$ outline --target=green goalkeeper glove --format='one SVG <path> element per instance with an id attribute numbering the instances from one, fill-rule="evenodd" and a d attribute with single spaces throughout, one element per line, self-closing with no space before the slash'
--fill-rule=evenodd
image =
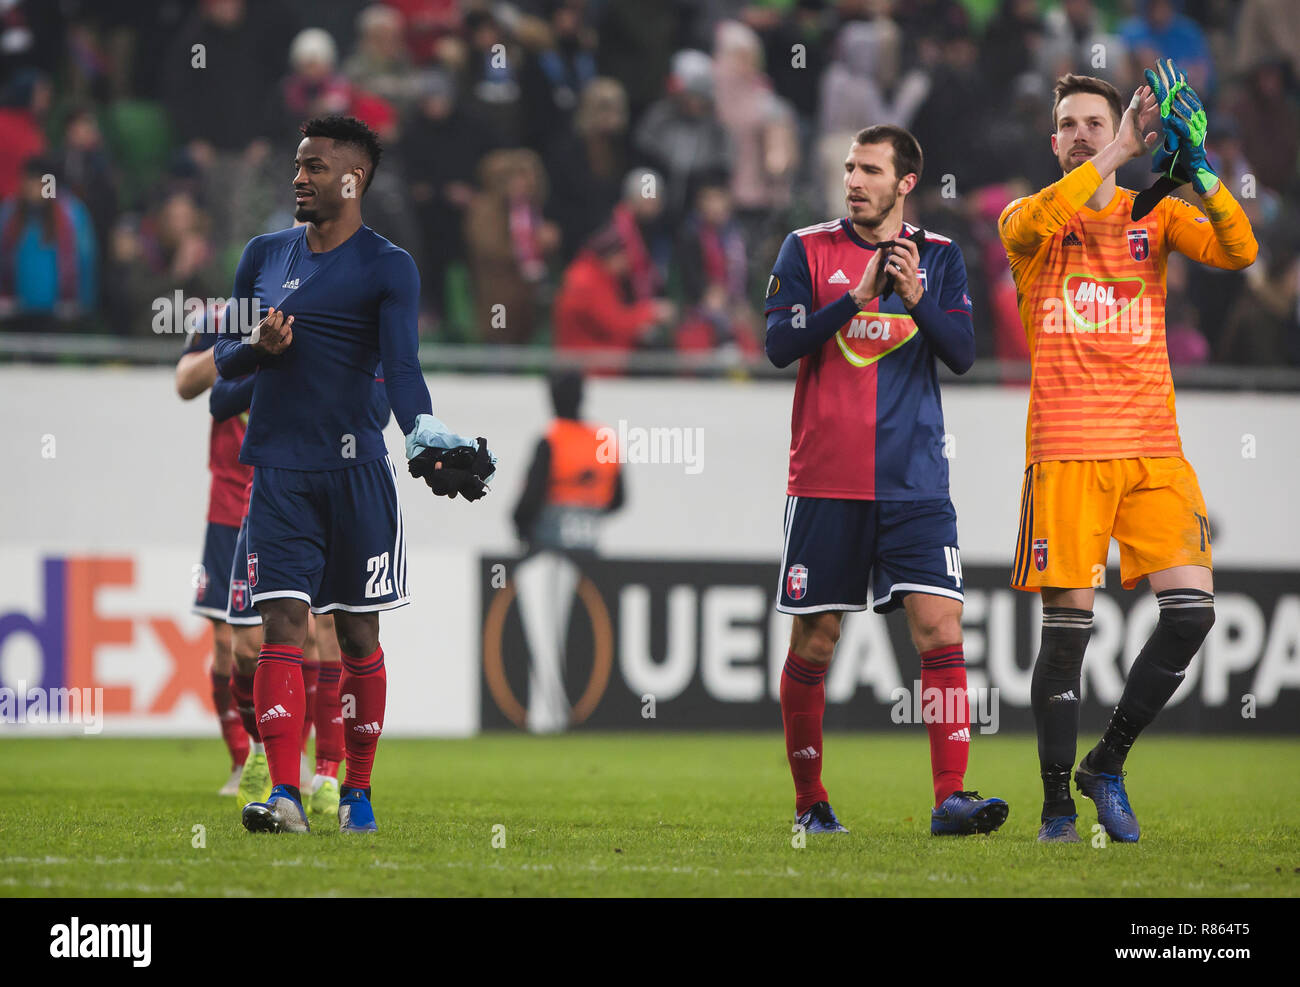
<path id="1" fill-rule="evenodd" d="M 1146 69 L 1144 75 L 1160 103 L 1160 112 L 1166 131 L 1166 141 L 1156 153 L 1156 166 L 1172 179 L 1183 178 L 1191 181 L 1198 194 L 1204 196 L 1219 181 L 1218 177 L 1209 166 L 1205 152 L 1207 117 L 1201 100 L 1170 58 L 1157 63 L 1156 70 Z"/>

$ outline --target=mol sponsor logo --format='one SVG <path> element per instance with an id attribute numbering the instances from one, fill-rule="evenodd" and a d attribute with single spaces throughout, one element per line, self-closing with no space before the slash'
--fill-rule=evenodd
<path id="1" fill-rule="evenodd" d="M 0 577 L 0 686 L 16 688 L 18 683 L 35 690 L 102 690 L 101 712 L 111 725 L 115 718 L 142 718 L 175 726 L 207 725 L 211 702 L 208 672 L 212 643 L 208 621 L 183 615 L 189 601 L 189 563 L 185 553 L 146 559 L 128 556 L 56 557 L 17 552 Z"/>
<path id="2" fill-rule="evenodd" d="M 1042 330 L 1047 333 L 1076 331 L 1089 332 L 1128 333 L 1149 339 L 1152 329 L 1152 313 L 1151 298 L 1144 298 L 1146 283 L 1141 277 L 1108 279 L 1082 274 L 1071 274 L 1064 280 L 1061 299 L 1044 299 L 1043 306 L 1047 314 Z"/>
<path id="3" fill-rule="evenodd" d="M 861 313 L 850 321 L 847 327 L 840 330 L 835 337 L 841 353 L 850 364 L 859 367 L 868 366 L 910 341 L 917 332 L 916 324 L 910 316 L 884 313 Z"/>

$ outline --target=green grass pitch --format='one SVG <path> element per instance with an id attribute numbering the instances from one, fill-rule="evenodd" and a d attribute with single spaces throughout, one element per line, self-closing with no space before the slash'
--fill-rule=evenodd
<path id="1" fill-rule="evenodd" d="M 1300 891 L 1300 838 L 1297 823 L 1300 739 L 1143 737 L 1129 760 L 1129 792 L 1144 830 L 1139 845 L 1092 845 L 1093 804 L 1079 799 L 1081 846 L 1037 845 L 1039 803 L 1034 740 L 1027 736 L 976 737 L 967 784 L 1011 802 L 1010 819 L 996 835 L 959 839 L 930 837 L 928 748 L 922 731 L 893 734 L 834 734 L 827 737 L 825 781 L 849 835 L 808 837 L 806 848 L 792 847 L 792 790 L 780 734 L 573 735 L 549 738 L 505 734 L 446 741 L 385 739 L 379 746 L 374 804 L 382 832 L 371 838 L 343 838 L 328 820 L 309 836 L 252 836 L 241 829 L 236 802 L 214 795 L 225 778 L 224 752 L 216 740 L 5 739 L 0 747 L 0 896 L 517 896 L 586 895 L 607 896 L 1296 896 Z"/>

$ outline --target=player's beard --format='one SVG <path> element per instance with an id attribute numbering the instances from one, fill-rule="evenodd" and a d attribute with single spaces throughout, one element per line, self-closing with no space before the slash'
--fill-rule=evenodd
<path id="1" fill-rule="evenodd" d="M 880 200 L 880 208 L 873 213 L 863 216 L 853 218 L 854 224 L 866 228 L 876 227 L 886 219 L 894 209 L 898 196 L 897 190 L 892 190 L 883 194 Z M 852 207 L 850 202 L 850 215 L 853 216 Z"/>
<path id="2" fill-rule="evenodd" d="M 297 205 L 294 214 L 294 220 L 307 223 L 316 223 L 320 219 L 319 210 L 313 205 Z"/>
<path id="3" fill-rule="evenodd" d="M 1065 154 L 1063 158 L 1058 159 L 1058 163 L 1062 166 L 1063 174 L 1069 174 L 1078 167 L 1090 160 L 1095 156 L 1095 152 L 1084 149 L 1086 156 L 1076 160 L 1073 156 L 1076 149 L 1072 149 Z"/>

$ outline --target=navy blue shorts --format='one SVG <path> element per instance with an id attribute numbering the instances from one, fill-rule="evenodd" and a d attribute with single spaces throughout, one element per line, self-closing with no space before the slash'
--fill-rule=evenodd
<path id="1" fill-rule="evenodd" d="M 406 586 L 406 551 L 394 468 L 387 456 L 371 462 L 336 470 L 313 472 L 258 466 L 255 472 L 247 522 L 246 570 L 252 603 L 280 597 L 307 601 L 315 614 L 337 610 L 360 612 L 392 609 L 410 602 Z"/>
<path id="2" fill-rule="evenodd" d="M 231 565 L 235 550 L 238 527 L 212 522 L 208 522 L 204 540 L 203 560 L 194 575 L 195 598 L 192 612 L 213 619 L 224 620 L 226 616 L 226 602 Z"/>
<path id="3" fill-rule="evenodd" d="M 904 595 L 916 592 L 963 600 L 955 511 L 950 499 L 911 501 L 874 501 L 788 496 L 778 609 L 782 613 L 803 614 L 827 611 L 863 611 L 869 606 L 869 587 L 874 610 L 882 614 L 901 607 Z"/>
<path id="4" fill-rule="evenodd" d="M 252 601 L 248 580 L 247 561 L 247 516 L 241 522 L 237 537 L 229 580 L 230 588 L 226 616 L 226 622 L 233 625 L 260 625 L 262 620 Z"/>

